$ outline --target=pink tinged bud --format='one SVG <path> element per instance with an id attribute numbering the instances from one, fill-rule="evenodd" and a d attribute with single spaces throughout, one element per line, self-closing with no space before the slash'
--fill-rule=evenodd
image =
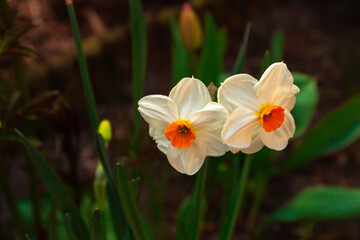
<path id="1" fill-rule="evenodd" d="M 189 50 L 195 50 L 201 46 L 202 42 L 202 30 L 200 22 L 196 14 L 189 3 L 185 3 L 180 14 L 180 31 L 182 39 L 182 41 L 185 47 Z"/>

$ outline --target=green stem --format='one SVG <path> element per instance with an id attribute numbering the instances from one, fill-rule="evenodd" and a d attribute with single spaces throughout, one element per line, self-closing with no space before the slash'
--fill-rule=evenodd
<path id="1" fill-rule="evenodd" d="M 99 123 L 97 111 L 91 83 L 87 65 L 85 56 L 83 51 L 80 34 L 79 30 L 76 16 L 75 11 L 72 0 L 66 0 L 66 3 L 74 35 L 77 52 L 80 70 L 83 88 L 85 96 L 88 112 L 90 119 L 92 130 L 93 132 L 97 131 Z"/>
<path id="2" fill-rule="evenodd" d="M 256 191 L 253 202 L 252 203 L 246 223 L 246 229 L 250 231 L 252 230 L 257 216 L 258 215 L 258 211 L 264 195 L 268 183 L 268 179 L 263 177 L 260 177 L 257 182 L 256 189 Z"/>
<path id="3" fill-rule="evenodd" d="M 241 177 L 239 181 L 235 195 L 235 197 L 231 200 L 230 205 L 227 223 L 226 224 L 221 232 L 220 237 L 221 240 L 230 240 L 233 233 L 235 224 L 241 208 L 243 202 L 245 190 L 247 183 L 251 165 L 251 161 L 252 155 L 247 155 L 245 159 L 245 161 Z"/>
<path id="4" fill-rule="evenodd" d="M 313 221 L 309 223 L 304 234 L 301 238 L 300 240 L 307 240 L 309 237 L 312 231 L 316 224 L 316 221 Z"/>
<path id="5" fill-rule="evenodd" d="M 191 218 L 189 222 L 190 226 L 189 225 L 190 233 L 190 239 L 194 239 L 195 240 L 199 239 L 201 230 L 202 215 L 202 202 L 204 202 L 205 197 L 204 192 L 206 180 L 207 171 L 207 167 L 209 159 L 205 159 L 204 165 L 202 167 L 198 174 L 196 179 L 195 190 L 192 199 L 192 207 L 193 205 L 192 211 Z"/>

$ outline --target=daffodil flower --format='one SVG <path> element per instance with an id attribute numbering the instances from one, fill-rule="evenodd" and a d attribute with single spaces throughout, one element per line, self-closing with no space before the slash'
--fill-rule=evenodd
<path id="1" fill-rule="evenodd" d="M 221 131 L 224 124 L 229 115 L 226 109 L 218 103 L 212 101 L 209 93 L 206 87 L 200 80 L 193 78 L 183 78 L 171 91 L 169 96 L 159 95 L 152 95 L 146 96 L 139 100 L 139 106 L 138 110 L 146 122 L 150 125 L 149 130 L 149 134 L 155 141 L 160 151 L 166 154 L 171 165 L 178 171 L 189 175 L 193 175 L 199 170 L 203 163 L 206 156 L 222 156 L 227 150 L 227 146 L 222 142 L 221 135 Z"/>
<path id="2" fill-rule="evenodd" d="M 230 150 L 235 153 L 240 150 L 245 153 L 254 153 L 260 150 L 264 145 L 271 149 L 280 151 L 287 146 L 289 138 L 292 137 L 295 131 L 295 123 L 290 111 L 294 107 L 296 100 L 294 95 L 300 91 L 298 87 L 293 84 L 293 78 L 285 63 L 273 63 L 267 69 L 261 77 L 259 81 L 247 74 L 240 74 L 232 76 L 225 80 L 219 89 L 218 94 L 218 101 L 229 111 L 230 115 L 224 125 L 222 136 L 223 141 L 228 145 Z"/>

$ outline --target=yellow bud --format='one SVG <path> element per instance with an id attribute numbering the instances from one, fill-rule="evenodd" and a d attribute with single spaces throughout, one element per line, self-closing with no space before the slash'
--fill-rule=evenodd
<path id="1" fill-rule="evenodd" d="M 106 182 L 107 184 L 105 173 L 103 168 L 100 162 L 98 162 L 98 164 L 95 175 L 94 184 L 94 193 L 96 201 L 98 204 L 100 210 L 103 211 L 105 210 L 106 202 Z"/>
<path id="2" fill-rule="evenodd" d="M 200 22 L 196 14 L 189 3 L 185 3 L 180 14 L 180 31 L 182 39 L 182 41 L 185 47 L 190 50 L 195 50 L 201 46 L 202 42 L 202 30 Z"/>
<path id="3" fill-rule="evenodd" d="M 107 146 L 109 141 L 111 140 L 112 136 L 112 130 L 110 122 L 106 119 L 102 120 L 98 128 L 98 131 L 102 136 L 104 140 L 106 146 Z"/>

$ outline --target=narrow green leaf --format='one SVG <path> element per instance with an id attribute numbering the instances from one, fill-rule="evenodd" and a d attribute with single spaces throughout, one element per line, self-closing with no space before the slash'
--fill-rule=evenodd
<path id="1" fill-rule="evenodd" d="M 296 104 L 294 108 L 291 112 L 295 120 L 296 130 L 294 136 L 295 137 L 302 135 L 308 127 L 313 117 L 317 103 L 318 99 L 318 94 L 316 80 L 313 78 L 307 75 L 299 73 L 293 73 L 294 80 L 294 84 L 300 88 L 300 92 L 296 96 Z"/>
<path id="2" fill-rule="evenodd" d="M 118 239 L 123 239 L 128 231 L 128 225 L 124 214 L 122 205 L 115 187 L 112 177 L 110 173 L 109 161 L 104 141 L 102 137 L 99 133 L 96 133 L 96 145 L 97 151 L 99 155 L 99 158 L 104 168 L 107 179 L 107 194 L 109 202 L 110 209 L 114 209 L 111 212 L 111 216 L 114 228 Z"/>
<path id="3" fill-rule="evenodd" d="M 71 217 L 69 213 L 65 213 L 64 217 L 65 223 L 65 225 L 67 237 L 68 240 L 75 240 L 75 238 L 72 227 L 72 221 Z"/>
<path id="4" fill-rule="evenodd" d="M 145 232 L 143 226 L 141 222 L 141 217 L 135 202 L 135 200 L 127 178 L 125 170 L 120 164 L 116 164 L 115 169 L 115 182 L 123 209 L 126 217 L 130 226 L 135 239 L 140 240 L 144 240 L 148 239 L 148 235 Z"/>
<path id="5" fill-rule="evenodd" d="M 237 57 L 236 62 L 233 69 L 233 74 L 238 74 L 242 71 L 245 59 L 247 48 L 248 41 L 251 27 L 251 22 L 248 22 L 246 26 L 244 35 L 242 43 Z"/>
<path id="6" fill-rule="evenodd" d="M 146 28 L 143 10 L 140 0 L 129 0 L 130 6 L 131 31 L 132 51 L 132 62 L 133 84 L 133 102 L 134 124 L 134 147 L 137 146 L 140 133 L 141 120 L 139 112 L 137 110 L 138 106 L 138 102 L 143 94 L 146 65 L 147 47 L 146 43 L 147 41 Z"/>
<path id="7" fill-rule="evenodd" d="M 283 56 L 284 42 L 284 35 L 281 31 L 277 31 L 273 34 L 271 42 L 270 54 L 271 52 L 271 63 L 284 61 L 283 60 Z"/>
<path id="8" fill-rule="evenodd" d="M 288 170 L 301 166 L 320 156 L 334 152 L 347 146 L 359 138 L 360 134 L 360 110 L 360 93 L 350 99 L 344 104 L 338 107 L 327 115 L 319 122 L 316 125 L 306 136 L 299 145 L 292 153 L 286 162 L 284 168 Z"/>
<path id="9" fill-rule="evenodd" d="M 175 86 L 182 78 L 187 77 L 191 77 L 191 75 L 193 75 L 191 71 L 190 59 L 190 55 L 186 48 L 183 45 L 181 38 L 179 27 L 176 22 L 173 16 L 169 19 L 172 37 L 172 85 Z"/>
<path id="10" fill-rule="evenodd" d="M 22 134 L 19 130 L 15 130 L 23 144 L 29 157 L 29 158 L 37 171 L 45 186 L 48 192 L 59 209 L 60 208 L 63 212 L 69 212 L 73 219 L 73 229 L 76 230 L 77 238 L 82 239 L 89 239 L 89 231 L 76 206 L 72 199 L 70 197 L 65 187 L 56 174 L 43 157 L 29 142 Z"/>
<path id="11" fill-rule="evenodd" d="M 214 20 L 211 14 L 207 12 L 206 17 L 205 34 L 204 45 L 202 53 L 200 66 L 199 71 L 199 77 L 204 83 L 207 87 L 212 81 L 215 86 L 219 87 L 220 83 L 219 84 L 219 79 L 223 66 L 222 67 L 225 45 L 226 35 L 225 31 L 218 31 L 215 24 Z"/>
<path id="12" fill-rule="evenodd" d="M 31 239 L 28 234 L 25 234 L 25 236 L 26 240 L 31 240 Z"/>
<path id="13" fill-rule="evenodd" d="M 82 85 L 85 96 L 86 104 L 89 116 L 92 129 L 93 133 L 97 130 L 99 123 L 95 100 L 92 87 L 86 59 L 83 51 L 80 34 L 77 21 L 75 10 L 72 1 L 66 1 L 68 12 L 72 27 L 75 40 L 78 58 L 81 76 L 82 81 Z"/>
<path id="14" fill-rule="evenodd" d="M 259 80 L 261 76 L 269 65 L 270 65 L 270 51 L 268 50 L 266 50 L 264 55 L 261 67 L 261 70 Z"/>
<path id="15" fill-rule="evenodd" d="M 92 216 L 91 221 L 90 232 L 91 236 L 91 240 L 104 240 L 104 236 L 103 227 L 101 219 L 101 214 L 99 209 L 95 209 Z"/>
<path id="16" fill-rule="evenodd" d="M 334 186 L 328 187 L 311 187 L 304 190 L 297 195 L 287 204 L 271 215 L 268 220 L 269 222 L 278 221 L 284 221 L 288 222 L 299 221 L 310 221 L 317 220 L 315 221 L 328 220 L 337 220 L 351 218 L 360 216 L 360 189 L 353 189 Z"/>

